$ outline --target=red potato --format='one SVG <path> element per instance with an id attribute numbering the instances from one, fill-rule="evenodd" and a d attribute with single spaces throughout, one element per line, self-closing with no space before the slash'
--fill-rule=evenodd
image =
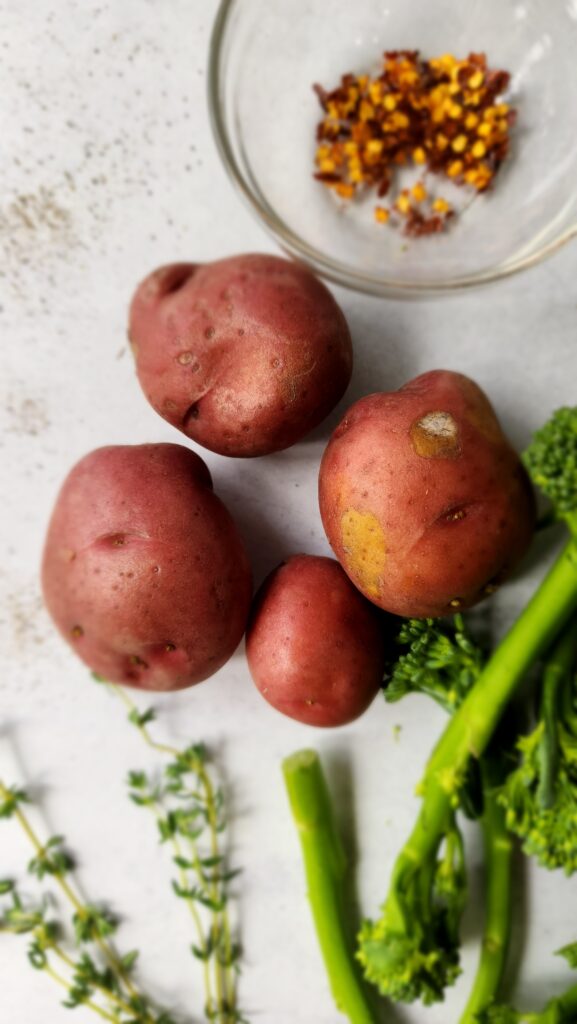
<path id="1" fill-rule="evenodd" d="M 304 723 L 319 726 L 338 726 L 349 722 L 361 715 L 372 701 L 382 684 L 385 661 L 384 617 L 360 595 L 335 559 L 300 554 L 290 558 L 268 577 L 257 595 L 246 638 L 246 649 L 250 671 L 259 691 L 272 706 L 286 715 Z"/>
<path id="2" fill-rule="evenodd" d="M 343 314 L 327 288 L 302 265 L 272 255 L 241 255 L 207 264 L 175 264 L 159 268 L 141 283 L 133 299 L 130 312 L 129 333 L 140 384 L 151 405 L 163 418 L 205 448 L 229 456 L 257 456 L 288 448 L 321 422 L 344 394 L 352 373 L 352 349 L 349 331 Z"/>
<path id="3" fill-rule="evenodd" d="M 244 633 L 251 597 L 251 573 L 243 545 L 232 518 L 212 489 L 211 476 L 204 462 L 187 448 L 172 444 L 148 444 L 137 446 L 104 447 L 87 455 L 71 470 L 58 497 L 46 537 L 42 573 L 45 603 L 60 632 L 86 664 L 106 680 L 152 690 L 175 690 L 193 685 L 210 676 L 230 658 Z"/>
<path id="4" fill-rule="evenodd" d="M 534 530 L 535 506 L 530 483 L 519 458 L 504 435 L 487 397 L 470 378 L 448 371 L 434 371 L 416 378 L 396 392 L 370 395 L 353 405 L 333 434 L 322 459 L 319 482 L 320 509 L 325 531 L 334 551 L 350 578 L 366 597 L 382 608 L 405 617 L 434 617 L 470 607 L 495 590 L 506 579 L 528 547 Z"/>

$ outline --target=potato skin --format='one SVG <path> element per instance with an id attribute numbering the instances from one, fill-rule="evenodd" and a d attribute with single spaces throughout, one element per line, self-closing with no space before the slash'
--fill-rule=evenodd
<path id="1" fill-rule="evenodd" d="M 396 392 L 369 395 L 352 406 L 334 432 L 322 460 L 319 479 L 319 499 L 323 525 L 334 552 L 352 581 L 371 601 L 390 612 L 409 617 L 435 617 L 468 608 L 490 594 L 508 576 L 527 549 L 534 531 L 535 505 L 531 486 L 520 460 L 503 433 L 488 399 L 472 380 L 455 372 L 436 370 L 417 377 Z"/>
<path id="2" fill-rule="evenodd" d="M 288 559 L 266 579 L 256 597 L 247 632 L 246 647 L 249 667 L 256 686 L 269 703 L 284 714 L 306 724 L 325 727 L 343 725 L 357 718 L 366 710 L 382 684 L 386 649 L 383 618 L 354 588 L 335 559 L 299 554 Z"/>
<path id="3" fill-rule="evenodd" d="M 46 606 L 61 633 L 88 666 L 107 680 L 150 690 L 175 690 L 190 686 L 210 676 L 230 658 L 243 634 L 250 606 L 251 573 L 243 545 L 232 518 L 212 489 L 210 473 L 202 460 L 184 447 L 172 444 L 100 447 L 83 458 L 70 472 L 59 494 L 48 529 L 42 567 L 42 582 Z"/>
<path id="4" fill-rule="evenodd" d="M 352 349 L 349 331 L 343 314 L 327 288 L 305 268 L 294 262 L 269 255 L 247 254 L 207 264 L 176 264 L 163 267 L 148 276 L 137 289 L 130 310 L 129 334 L 140 384 L 151 405 L 162 417 L 204 447 L 224 455 L 245 457 L 262 455 L 290 447 L 323 420 L 344 394 L 352 373 Z"/>

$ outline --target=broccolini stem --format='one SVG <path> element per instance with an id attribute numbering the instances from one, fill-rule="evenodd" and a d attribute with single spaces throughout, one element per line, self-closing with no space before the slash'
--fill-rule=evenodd
<path id="1" fill-rule="evenodd" d="M 347 937 L 344 919 L 342 886 L 347 866 L 346 857 L 335 828 L 328 791 L 318 756 L 313 750 L 301 750 L 283 761 L 283 771 L 293 817 L 298 830 L 303 854 L 309 897 L 314 921 L 333 996 L 338 1009 L 349 1018 L 351 1024 L 375 1024 L 375 1018 L 370 1008 L 362 987 Z"/>
<path id="2" fill-rule="evenodd" d="M 533 597 L 488 661 L 477 682 L 451 720 L 433 754 L 426 772 L 425 780 L 435 774 L 441 779 L 447 773 L 463 772 L 469 755 L 480 757 L 492 735 L 504 709 L 518 684 L 532 665 L 549 647 L 577 607 L 577 538 L 571 537 Z"/>
<path id="3" fill-rule="evenodd" d="M 538 800 L 542 808 L 548 809 L 553 806 L 555 798 L 555 789 L 559 755 L 559 743 L 558 722 L 561 699 L 564 689 L 571 680 L 571 675 L 577 656 L 577 624 L 572 619 L 567 625 L 548 657 L 543 671 L 541 717 L 544 724 L 544 729 L 539 751 L 541 770 L 540 782 L 538 792 Z"/>
<path id="4" fill-rule="evenodd" d="M 510 935 L 512 904 L 511 880 L 513 845 L 505 824 L 505 815 L 497 800 L 495 785 L 500 782 L 499 769 L 500 758 L 492 759 L 490 755 L 481 762 L 483 779 L 484 811 L 482 822 L 485 852 L 486 878 L 486 912 L 481 951 L 477 972 L 471 993 L 459 1024 L 475 1024 L 480 1013 L 488 1008 L 495 1000 L 504 972 Z"/>
<path id="5" fill-rule="evenodd" d="M 517 686 L 536 659 L 546 651 L 577 607 L 577 536 L 573 535 L 566 545 L 531 600 L 486 664 L 473 688 L 452 717 L 431 757 L 421 784 L 422 806 L 412 833 L 397 858 L 385 907 L 387 916 L 397 911 L 399 885 L 418 872 L 434 857 L 446 832 L 450 814 L 457 801 L 470 756 L 480 758 L 491 738 L 506 706 Z"/>

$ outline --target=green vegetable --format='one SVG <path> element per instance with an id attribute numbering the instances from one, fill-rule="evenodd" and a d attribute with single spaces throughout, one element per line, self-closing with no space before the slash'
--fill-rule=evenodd
<path id="1" fill-rule="evenodd" d="M 512 912 L 512 868 L 513 844 L 506 827 L 504 814 L 498 802 L 497 793 L 504 774 L 504 756 L 485 756 L 482 761 L 484 808 L 482 821 L 485 855 L 485 918 L 478 969 L 467 1004 L 459 1024 L 475 1024 L 479 1013 L 487 1008 L 497 996 L 505 969 L 510 937 Z"/>
<path id="2" fill-rule="evenodd" d="M 123 688 L 112 686 L 113 692 L 122 699 L 128 710 L 128 717 L 147 745 L 168 759 L 158 780 L 150 777 L 143 772 L 131 772 L 128 780 L 131 799 L 138 806 L 148 808 L 156 822 L 161 842 L 169 845 L 178 874 L 172 883 L 173 892 L 185 903 L 191 916 L 195 937 L 190 951 L 202 964 L 205 994 L 205 1015 L 208 1020 L 223 1024 L 247 1024 L 236 1003 L 240 952 L 239 943 L 233 940 L 228 910 L 229 883 L 239 872 L 228 867 L 222 840 L 226 822 L 223 791 L 214 787 L 210 774 L 208 752 L 203 745 L 194 745 L 182 750 L 155 742 L 147 726 L 155 717 L 152 708 L 141 713 Z"/>
<path id="3" fill-rule="evenodd" d="M 577 624 L 572 619 L 547 660 L 543 674 L 540 719 L 534 731 L 518 741 L 519 765 L 509 776 L 500 795 L 500 802 L 505 809 L 508 828 L 522 839 L 524 853 L 535 857 L 546 868 L 563 868 L 568 875 L 577 870 L 577 681 L 575 675 L 577 656 Z"/>
<path id="4" fill-rule="evenodd" d="M 476 1024 L 574 1024 L 577 1017 L 577 985 L 574 985 L 562 995 L 549 1001 L 541 1012 L 532 1012 L 527 1013 L 519 1012 L 509 1006 L 494 1005 L 476 1017 Z M 565 957 L 572 968 L 577 969 L 577 944 L 573 944 L 558 951 L 558 955 Z"/>
<path id="5" fill-rule="evenodd" d="M 1 883 L 0 931 L 29 936 L 28 958 L 33 968 L 43 971 L 66 992 L 65 1007 L 86 1006 L 106 1021 L 145 1024 L 176 1024 L 165 1011 L 157 1009 L 139 988 L 132 975 L 137 955 L 135 951 L 121 956 L 110 942 L 118 923 L 105 908 L 85 903 L 79 894 L 70 876 L 74 862 L 64 847 L 62 837 L 56 836 L 42 844 L 22 806 L 29 802 L 25 791 L 7 788 L 0 780 L 0 817 L 15 820 L 26 835 L 34 851 L 34 856 L 28 866 L 28 872 L 40 879 L 51 878 L 70 908 L 70 918 L 67 929 L 61 920 L 56 919 L 47 892 L 33 903 L 25 900 L 16 883 L 10 879 Z M 72 948 L 64 936 L 70 930 L 74 936 Z"/>
<path id="6" fill-rule="evenodd" d="M 359 940 L 359 954 L 367 977 L 385 994 L 405 1000 L 422 999 L 427 1003 L 442 997 L 444 987 L 454 981 L 458 973 L 457 961 L 458 921 L 464 901 L 459 856 L 455 857 L 449 871 L 447 907 L 440 906 L 436 892 L 440 849 L 445 841 L 456 847 L 454 817 L 468 773 L 470 758 L 481 758 L 512 695 L 535 661 L 548 649 L 577 607 L 577 410 L 559 410 L 535 438 L 524 459 L 534 480 L 553 502 L 555 515 L 567 522 L 570 538 L 536 593 L 480 673 L 476 683 L 452 717 L 429 761 L 421 786 L 422 808 L 414 829 L 395 864 L 389 893 L 377 923 L 365 922 Z"/>
<path id="7" fill-rule="evenodd" d="M 112 687 L 128 707 L 130 720 L 150 747 L 169 758 L 157 782 L 142 772 L 130 772 L 129 780 L 132 802 L 150 809 L 156 820 L 162 842 L 170 844 L 178 874 L 172 889 L 190 910 L 196 934 L 191 951 L 202 964 L 205 991 L 204 1019 L 219 1024 L 247 1024 L 236 1003 L 239 948 L 232 938 L 228 915 L 228 882 L 237 873 L 228 869 L 222 839 L 225 822 L 223 795 L 212 782 L 206 749 L 198 745 L 181 750 L 155 742 L 147 727 L 154 718 L 153 710 L 140 712 L 125 691 Z M 31 966 L 46 973 L 66 991 L 65 1007 L 87 1006 L 104 1020 L 120 1024 L 175 1024 L 174 1019 L 145 995 L 133 975 L 138 954 L 135 950 L 120 956 L 111 942 L 118 923 L 106 908 L 84 902 L 72 881 L 74 862 L 60 835 L 42 843 L 23 810 L 29 798 L 24 790 L 0 784 L 0 818 L 16 820 L 32 845 L 34 855 L 28 865 L 28 874 L 45 883 L 52 880 L 71 909 L 69 921 L 56 919 L 48 891 L 30 903 L 13 880 L 0 881 L 0 931 L 30 935 L 28 954 Z"/>
<path id="8" fill-rule="evenodd" d="M 484 929 L 476 978 L 460 1024 L 474 1024 L 478 1013 L 490 1005 L 496 996 L 504 971 L 511 926 L 511 897 L 512 843 L 506 828 L 504 813 L 499 805 L 497 795 L 506 771 L 506 756 L 500 749 L 506 741 L 501 739 L 480 761 L 470 760 L 460 794 L 460 806 L 468 816 L 481 818 L 485 852 L 486 900 Z M 407 693 L 417 692 L 430 696 L 450 714 L 462 703 L 481 673 L 486 657 L 483 651 L 467 630 L 462 615 L 457 615 L 451 620 L 408 620 L 401 628 L 397 641 L 409 648 L 394 665 L 385 693 L 388 702 L 395 702 Z M 458 955 L 458 920 L 456 926 L 456 942 L 452 951 Z M 463 891 L 467 883 L 463 872 Z"/>
<path id="9" fill-rule="evenodd" d="M 336 1006 L 354 1024 L 375 1024 L 376 1019 L 367 1000 L 354 960 L 343 913 L 344 894 L 343 887 L 347 869 L 346 856 L 335 828 L 328 791 L 318 756 L 313 750 L 303 750 L 292 755 L 283 761 L 283 771 L 293 817 L 298 830 L 304 860 L 309 899 L 319 942 Z"/>
<path id="10" fill-rule="evenodd" d="M 380 970 L 375 980 L 385 994 L 408 1001 L 420 997 L 427 1003 L 442 998 L 444 986 L 457 969 L 459 953 L 459 923 L 466 895 L 466 873 L 456 814 L 451 813 L 443 840 L 443 854 L 438 849 L 411 872 L 410 885 L 392 883 L 393 894 L 378 925 L 366 924 L 360 934 L 361 958 L 373 980 L 376 961 Z M 482 759 L 480 776 L 477 762 L 471 759 L 463 776 L 458 802 L 469 815 L 481 817 L 486 853 L 487 896 L 486 921 L 477 976 L 461 1024 L 472 1024 L 477 1013 L 494 1001 L 503 972 L 509 937 L 511 910 L 511 865 L 512 847 L 495 793 L 504 775 L 504 759 L 497 750 Z M 466 629 L 463 618 L 459 614 L 452 620 L 409 620 L 402 625 L 397 641 L 407 649 L 393 666 L 385 694 L 389 703 L 415 691 L 430 696 L 450 714 L 461 704 L 481 674 L 485 654 Z M 397 950 L 410 954 L 410 974 L 400 954 L 397 967 L 389 952 Z M 459 861 L 453 864 L 451 852 L 458 843 Z M 389 962 L 382 960 L 383 948 L 389 953 Z M 397 918 L 392 912 L 400 908 Z"/>

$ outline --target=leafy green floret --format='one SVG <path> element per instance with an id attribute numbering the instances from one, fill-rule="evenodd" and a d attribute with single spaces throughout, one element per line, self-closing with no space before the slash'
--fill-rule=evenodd
<path id="1" fill-rule="evenodd" d="M 577 986 L 573 986 L 561 996 L 553 999 L 548 1003 L 541 1012 L 529 1013 L 521 1013 L 508 1006 L 493 1005 L 477 1016 L 477 1024 L 574 1024 L 577 1019 Z M 572 943 L 557 951 L 557 955 L 566 959 L 572 969 L 577 969 L 577 943 Z"/>
<path id="2" fill-rule="evenodd" d="M 522 456 L 524 463 L 534 483 L 553 504 L 556 514 L 560 517 L 571 516 L 577 512 L 577 408 L 564 407 L 554 412 L 549 421 L 534 436 L 532 442 Z"/>
<path id="3" fill-rule="evenodd" d="M 519 1024 L 524 1018 L 511 1008 L 504 1006 L 494 1006 L 489 1008 L 477 1017 L 478 1024 Z"/>
<path id="4" fill-rule="evenodd" d="M 517 742 L 518 766 L 508 775 L 498 799 L 505 811 L 507 827 L 522 839 L 524 852 L 534 857 L 545 867 L 551 869 L 562 868 L 568 875 L 577 870 L 577 690 L 574 673 L 577 656 L 577 626 L 571 621 L 552 650 L 543 672 L 540 717 L 536 728 Z"/>
<path id="5" fill-rule="evenodd" d="M 366 977 L 384 995 L 396 1001 L 411 1002 L 420 999 L 427 1005 L 443 999 L 444 989 L 454 983 L 459 975 L 459 925 L 466 897 L 467 883 L 462 837 L 456 818 L 456 810 L 470 786 L 467 770 L 446 772 L 442 784 L 453 792 L 454 805 L 444 816 L 443 828 L 432 844 L 426 835 L 419 835 L 398 862 L 389 896 L 377 921 L 365 921 L 360 932 L 358 954 Z M 386 700 L 395 702 L 411 692 L 429 695 L 451 714 L 460 704 L 473 685 L 481 670 L 483 654 L 466 631 L 461 615 L 451 620 L 407 620 L 402 626 L 396 641 L 403 651 L 390 670 L 385 691 Z"/>
<path id="6" fill-rule="evenodd" d="M 508 777 L 499 798 L 501 805 L 505 808 L 507 827 L 523 840 L 523 850 L 527 855 L 536 857 L 541 865 L 550 869 L 562 868 L 569 875 L 577 870 L 577 739 L 560 726 L 558 727 L 560 759 L 556 772 L 553 804 L 549 807 L 544 804 L 541 798 L 542 783 L 544 722 L 540 722 L 536 729 L 529 736 L 521 738 L 518 743 L 520 758 L 519 766 Z"/>
<path id="7" fill-rule="evenodd" d="M 391 669 L 385 691 L 386 700 L 391 703 L 398 701 L 410 693 L 422 693 L 435 699 L 448 713 L 452 713 L 461 703 L 474 684 L 481 670 L 483 662 L 482 652 L 466 630 L 462 616 L 456 615 L 452 620 L 432 619 L 411 619 L 404 622 L 397 637 L 397 643 L 407 648 L 400 656 Z"/>
<path id="8" fill-rule="evenodd" d="M 565 1013 L 561 1004 L 556 1000 L 548 1004 L 541 1013 L 520 1013 L 509 1007 L 494 1005 L 477 1017 L 478 1024 L 574 1024 L 575 1019 L 573 1015 L 569 1016 Z"/>
<path id="9" fill-rule="evenodd" d="M 577 970 L 577 942 L 566 945 L 558 950 L 556 954 L 564 958 L 573 970 Z"/>
<path id="10" fill-rule="evenodd" d="M 358 956 L 368 980 L 377 986 L 381 993 L 395 1001 L 412 1002 L 420 998 L 426 1006 L 442 1000 L 444 988 L 454 983 L 460 974 L 459 959 L 459 927 L 466 891 L 466 878 L 462 838 L 453 814 L 442 855 L 433 862 L 418 866 L 408 863 L 393 896 L 383 908 L 383 916 L 376 922 L 365 921 L 360 932 Z"/>

